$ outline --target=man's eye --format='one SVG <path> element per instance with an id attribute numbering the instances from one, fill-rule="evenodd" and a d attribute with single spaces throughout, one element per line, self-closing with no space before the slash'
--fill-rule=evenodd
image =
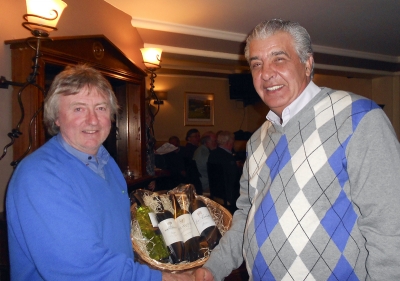
<path id="1" fill-rule="evenodd" d="M 252 65 L 251 63 L 251 68 L 254 69 L 260 66 L 262 64 L 258 63 L 253 63 Z"/>
<path id="2" fill-rule="evenodd" d="M 82 110 L 82 108 L 78 107 L 73 110 L 77 112 L 83 111 Z"/>
<path id="3" fill-rule="evenodd" d="M 108 109 L 105 107 L 98 107 L 98 110 L 102 111 L 106 111 Z"/>

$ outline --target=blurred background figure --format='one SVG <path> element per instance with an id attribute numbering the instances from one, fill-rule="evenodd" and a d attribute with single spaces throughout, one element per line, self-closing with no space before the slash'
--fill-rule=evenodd
<path id="1" fill-rule="evenodd" d="M 185 140 L 187 141 L 185 148 L 185 158 L 191 160 L 192 160 L 195 150 L 197 149 L 200 143 L 200 133 L 197 129 L 193 128 L 194 129 L 191 129 L 187 132 Z"/>
<path id="2" fill-rule="evenodd" d="M 196 163 L 193 159 L 194 152 L 198 147 L 200 143 L 200 132 L 194 128 L 187 131 L 186 138 L 185 138 L 187 142 L 185 148 L 184 156 L 185 162 L 186 174 L 190 183 L 194 185 L 196 189 L 196 194 L 203 195 L 202 186 L 200 180 L 200 174 L 197 168 Z"/>
<path id="3" fill-rule="evenodd" d="M 188 180 L 186 174 L 185 162 L 184 158 L 185 148 L 180 145 L 180 139 L 176 136 L 171 136 L 169 139 L 169 143 L 177 147 L 178 149 L 164 155 L 166 165 L 166 169 L 170 172 L 170 186 L 166 189 L 171 189 L 182 183 L 188 183 Z"/>
<path id="4" fill-rule="evenodd" d="M 218 147 L 210 152 L 208 159 L 208 163 L 213 164 L 212 168 L 207 170 L 210 173 L 218 173 L 212 178 L 217 178 L 221 180 L 217 186 L 213 187 L 210 178 L 210 189 L 215 188 L 223 189 L 225 190 L 220 190 L 216 193 L 223 194 L 224 198 L 227 202 L 227 206 L 231 206 L 234 208 L 235 203 L 239 195 L 239 181 L 241 174 L 241 170 L 238 166 L 235 158 L 232 152 L 234 142 L 235 138 L 233 133 L 229 131 L 222 131 L 218 133 L 217 139 Z M 214 191 L 210 190 L 211 194 Z M 211 176 L 209 173 L 209 179 Z"/>
<path id="5" fill-rule="evenodd" d="M 200 140 L 201 145 L 197 148 L 194 154 L 193 159 L 196 163 L 196 165 L 201 177 L 200 176 L 201 185 L 202 183 L 203 194 L 209 194 L 209 184 L 207 168 L 207 164 L 209 155 L 211 150 L 217 149 L 217 143 L 216 134 L 211 131 L 206 131 L 202 136 Z"/>

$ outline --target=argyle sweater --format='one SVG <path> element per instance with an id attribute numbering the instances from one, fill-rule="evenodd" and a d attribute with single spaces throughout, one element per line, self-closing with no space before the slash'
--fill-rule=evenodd
<path id="1" fill-rule="evenodd" d="M 390 123 L 381 109 L 372 101 L 353 94 L 325 88 L 283 127 L 267 121 L 253 135 L 247 144 L 248 155 L 241 181 L 241 196 L 237 202 L 239 210 L 235 213 L 231 230 L 227 232 L 205 266 L 211 270 L 216 280 L 220 280 L 243 262 L 238 251 L 242 251 L 251 280 L 400 280 L 399 259 L 400 241 L 399 203 L 400 193 L 400 146 Z"/>

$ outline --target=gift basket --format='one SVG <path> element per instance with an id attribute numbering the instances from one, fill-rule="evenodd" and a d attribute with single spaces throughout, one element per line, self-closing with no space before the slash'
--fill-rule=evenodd
<path id="1" fill-rule="evenodd" d="M 218 203 L 206 197 L 197 195 L 193 185 L 188 184 L 179 186 L 164 194 L 143 190 L 135 190 L 131 196 L 131 215 L 132 221 L 131 236 L 132 244 L 137 261 L 146 264 L 155 269 L 172 272 L 176 272 L 194 269 L 202 266 L 207 260 L 214 247 L 218 244 L 219 240 L 231 226 L 232 216 L 230 212 Z"/>

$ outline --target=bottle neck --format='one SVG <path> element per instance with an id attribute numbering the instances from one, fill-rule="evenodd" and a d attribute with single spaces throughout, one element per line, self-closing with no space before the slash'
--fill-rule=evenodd
<path id="1" fill-rule="evenodd" d="M 135 194 L 134 197 L 137 204 L 138 209 L 140 207 L 146 206 L 145 205 L 142 197 L 137 194 Z"/>
<path id="2" fill-rule="evenodd" d="M 162 202 L 160 197 L 159 196 L 155 196 L 154 199 L 157 203 L 157 211 L 164 212 L 165 210 Z"/>

